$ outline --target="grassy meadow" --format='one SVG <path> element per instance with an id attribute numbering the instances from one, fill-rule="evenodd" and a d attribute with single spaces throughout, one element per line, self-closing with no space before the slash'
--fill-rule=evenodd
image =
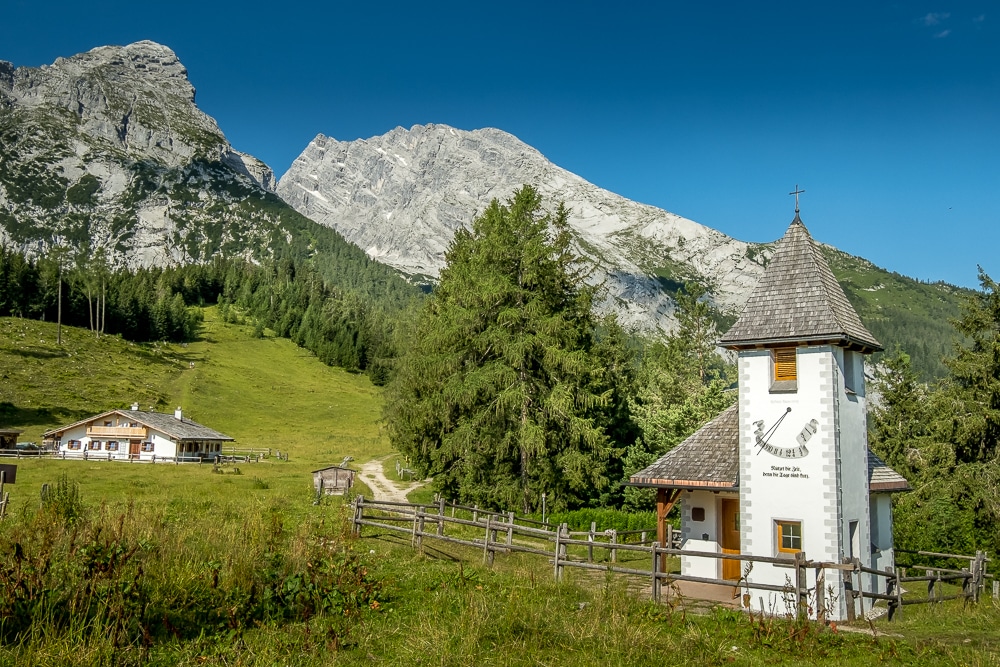
<path id="1" fill-rule="evenodd" d="M 341 498 L 314 505 L 310 471 L 352 455 L 355 464 L 392 453 L 379 427 L 381 394 L 365 377 L 327 367 L 285 339 L 252 337 L 251 328 L 221 323 L 209 307 L 199 341 L 186 345 L 138 345 L 65 327 L 63 347 L 55 346 L 55 324 L 0 318 L 0 425 L 24 429 L 21 439 L 38 441 L 45 429 L 135 401 L 168 412 L 180 405 L 187 416 L 235 437 L 239 448 L 272 448 L 290 456 L 234 466 L 151 464 L 18 460 L 17 484 L 10 485 L 11 511 L 0 523 L 0 665 L 532 665 L 868 665 L 872 663 L 934 665 L 1000 665 L 1000 608 L 987 598 L 976 608 L 955 603 L 907 608 L 901 622 L 878 621 L 878 637 L 776 619 L 752 619 L 730 610 L 698 614 L 667 605 L 653 605 L 622 581 L 570 570 L 564 584 L 553 584 L 551 565 L 542 559 L 500 555 L 492 569 L 482 566 L 482 553 L 425 540 L 425 555 L 414 553 L 407 540 L 369 530 L 360 541 L 351 536 Z M 395 478 L 394 459 L 388 458 L 385 472 Z M 51 485 L 43 502 L 41 484 Z"/>
<path id="2" fill-rule="evenodd" d="M 63 326 L 63 346 L 56 347 L 55 324 L 12 318 L 0 318 L 0 426 L 24 429 L 19 440 L 40 442 L 43 431 L 111 408 L 127 408 L 136 400 L 142 408 L 170 412 L 180 405 L 185 416 L 236 438 L 236 448 L 270 449 L 288 455 L 288 462 L 273 457 L 251 466 L 226 467 L 223 475 L 212 474 L 211 466 L 182 466 L 70 461 L 19 461 L 17 485 L 10 487 L 12 505 L 36 502 L 40 486 L 66 472 L 79 482 L 83 497 L 110 501 L 169 497 L 168 502 L 212 504 L 216 495 L 250 503 L 312 504 L 311 470 L 341 462 L 348 454 L 360 462 L 391 453 L 388 442 L 379 431 L 380 393 L 365 376 L 322 365 L 313 355 L 282 338 L 252 339 L 250 327 L 225 324 L 215 318 L 214 308 L 206 308 L 202 336 L 194 343 L 137 345 L 109 335 L 97 340 L 89 331 Z"/>

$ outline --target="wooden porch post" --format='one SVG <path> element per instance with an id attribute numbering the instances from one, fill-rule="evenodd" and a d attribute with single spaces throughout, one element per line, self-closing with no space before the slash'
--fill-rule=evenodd
<path id="1" fill-rule="evenodd" d="M 667 530 L 667 516 L 679 497 L 681 491 L 678 489 L 669 490 L 665 488 L 657 488 L 657 544 L 661 547 L 670 548 L 673 546 L 667 542 L 671 532 Z M 667 559 L 665 555 L 659 559 L 660 571 L 666 571 Z"/>
<path id="2" fill-rule="evenodd" d="M 658 488 L 656 501 L 657 511 L 657 521 L 656 525 L 657 535 L 657 543 L 661 546 L 665 546 L 666 533 L 665 526 L 665 520 L 667 512 L 667 489 L 663 488 Z"/>
<path id="3" fill-rule="evenodd" d="M 657 488 L 657 542 L 662 547 L 669 547 L 672 545 L 667 544 L 668 531 L 666 529 L 667 517 L 680 495 L 680 489 L 669 490 L 665 488 Z"/>

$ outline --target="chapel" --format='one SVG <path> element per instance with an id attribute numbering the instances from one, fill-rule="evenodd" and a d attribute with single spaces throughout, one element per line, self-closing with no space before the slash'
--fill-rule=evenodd
<path id="1" fill-rule="evenodd" d="M 798 553 L 812 561 L 840 563 L 846 558 L 858 558 L 864 567 L 881 570 L 894 567 L 890 493 L 908 490 L 908 482 L 868 449 L 864 357 L 883 348 L 861 321 L 834 276 L 820 248 L 801 221 L 797 204 L 795 217 L 776 247 L 765 271 L 738 319 L 718 343 L 737 355 L 738 401 L 650 466 L 630 476 L 630 485 L 657 488 L 658 536 L 664 546 L 666 513 L 679 501 L 681 510 L 681 548 L 686 551 L 740 554 L 792 559 Z M 754 563 L 743 582 L 744 562 L 686 555 L 681 558 L 681 574 L 708 580 L 721 580 L 749 588 L 751 608 L 762 611 L 785 610 L 779 593 L 753 588 L 754 584 L 782 587 L 791 571 L 780 563 Z M 839 570 L 825 572 L 829 620 L 840 620 L 846 613 L 844 575 Z M 864 590 L 884 592 L 885 578 L 872 575 Z"/>

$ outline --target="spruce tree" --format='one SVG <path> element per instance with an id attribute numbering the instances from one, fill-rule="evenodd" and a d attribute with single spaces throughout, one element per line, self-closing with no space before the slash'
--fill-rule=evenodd
<path id="1" fill-rule="evenodd" d="M 387 390 L 386 422 L 392 443 L 425 473 L 434 476 L 436 489 L 459 501 L 528 512 L 540 507 L 542 492 L 553 510 L 581 505 L 593 500 L 607 483 L 608 459 L 615 453 L 606 431 L 620 408 L 595 349 L 591 291 L 574 268 L 576 258 L 571 251 L 566 209 L 560 205 L 553 215 L 543 213 L 539 193 L 525 185 L 504 205 L 495 200 L 473 223 L 471 230 L 459 230 L 450 246 L 438 288 L 425 305 L 408 336 L 410 346 L 400 360 Z"/>
<path id="2" fill-rule="evenodd" d="M 965 340 L 956 346 L 955 356 L 945 361 L 950 373 L 943 398 L 942 414 L 947 416 L 942 425 L 941 436 L 954 443 L 956 458 L 960 461 L 978 461 L 995 460 L 1000 452 L 1000 286 L 979 267 L 980 290 L 969 296 L 962 305 L 961 316 L 952 323 Z"/>

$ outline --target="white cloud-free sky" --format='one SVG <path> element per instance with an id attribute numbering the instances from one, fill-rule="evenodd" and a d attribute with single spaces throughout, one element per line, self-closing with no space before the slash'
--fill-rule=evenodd
<path id="1" fill-rule="evenodd" d="M 518 136 L 557 164 L 619 194 L 675 212 L 749 242 L 780 238 L 792 216 L 794 185 L 802 186 L 802 218 L 816 238 L 905 275 L 975 287 L 977 263 L 1000 280 L 1000 9 L 989 0 L 913 2 L 638 2 L 552 1 L 467 2 L 431 0 L 421 3 L 176 1 L 163 3 L 8 0 L 4 6 L 0 59 L 35 67 L 98 46 L 150 39 L 171 47 L 187 67 L 202 109 L 216 118 L 234 147 L 263 159 L 280 175 L 318 132 L 344 140 L 369 137 L 418 123 L 443 123 L 464 129 L 494 126 Z"/>

